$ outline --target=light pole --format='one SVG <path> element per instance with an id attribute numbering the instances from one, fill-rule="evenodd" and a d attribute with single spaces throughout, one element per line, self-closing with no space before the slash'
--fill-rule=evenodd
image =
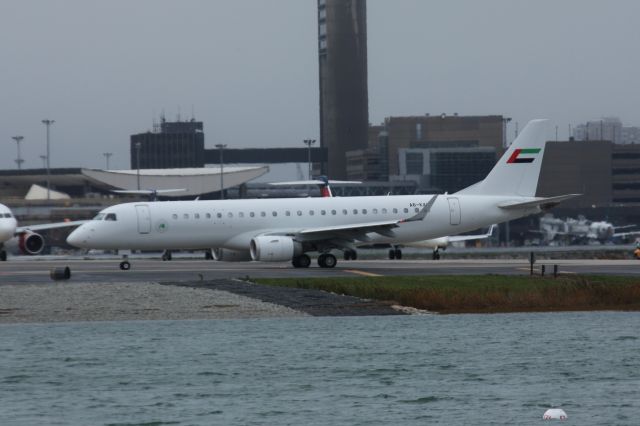
<path id="1" fill-rule="evenodd" d="M 140 190 L 140 158 L 141 142 L 137 142 L 135 143 L 136 153 L 137 173 L 137 189 Z"/>
<path id="2" fill-rule="evenodd" d="M 12 138 L 17 144 L 17 158 L 15 161 L 17 165 L 18 170 L 20 170 L 21 166 L 24 161 L 21 157 L 21 152 L 20 145 L 21 141 L 25 138 L 22 136 L 13 136 Z"/>
<path id="3" fill-rule="evenodd" d="M 224 177 L 223 168 L 224 163 L 223 158 L 223 150 L 228 146 L 225 144 L 217 144 L 214 146 L 220 150 L 219 158 L 220 156 L 220 187 L 221 185 L 220 192 L 220 199 L 223 200 L 224 198 L 224 182 L 223 175 Z"/>
<path id="4" fill-rule="evenodd" d="M 43 118 L 42 122 L 46 127 L 46 160 L 47 182 L 47 200 L 50 200 L 50 127 L 56 120 L 44 119 Z"/>
<path id="5" fill-rule="evenodd" d="M 47 156 L 45 155 L 40 155 L 39 157 L 42 159 L 43 163 L 43 168 L 46 168 L 46 160 Z"/>
<path id="6" fill-rule="evenodd" d="M 306 144 L 308 148 L 308 179 L 311 180 L 312 176 L 312 172 L 311 151 L 311 147 L 314 143 L 315 145 L 316 140 L 310 139 L 308 139 L 304 140 L 304 144 Z"/>
<path id="7" fill-rule="evenodd" d="M 102 154 L 105 157 L 106 161 L 106 169 L 104 170 L 109 170 L 109 162 L 110 158 L 113 154 L 114 153 L 106 152 Z"/>

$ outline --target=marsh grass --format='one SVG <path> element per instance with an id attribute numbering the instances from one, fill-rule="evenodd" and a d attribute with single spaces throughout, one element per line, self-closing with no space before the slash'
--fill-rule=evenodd
<path id="1" fill-rule="evenodd" d="M 341 277 L 325 278 L 257 279 L 258 284 L 299 288 L 316 289 L 368 299 L 372 299 L 442 313 L 480 313 L 593 310 L 640 310 L 640 278 L 631 277 L 563 275 L 556 279 L 525 276 L 477 275 L 473 276 L 415 276 L 393 277 Z"/>

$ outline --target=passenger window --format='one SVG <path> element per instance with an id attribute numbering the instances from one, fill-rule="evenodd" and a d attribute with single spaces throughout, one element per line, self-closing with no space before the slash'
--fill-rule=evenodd
<path id="1" fill-rule="evenodd" d="M 184 219 L 189 219 L 189 214 L 185 214 L 183 215 Z"/>
<path id="2" fill-rule="evenodd" d="M 276 217 L 277 216 L 277 212 L 275 211 L 273 211 L 272 214 L 272 216 Z"/>
<path id="3" fill-rule="evenodd" d="M 338 214 L 337 213 L 336 210 L 331 210 L 331 214 L 334 215 Z"/>
<path id="4" fill-rule="evenodd" d="M 382 209 L 382 214 L 387 214 L 387 209 L 385 208 Z"/>
<path id="5" fill-rule="evenodd" d="M 367 213 L 367 209 L 363 209 L 362 211 L 363 212 L 361 213 L 366 215 Z"/>
<path id="6" fill-rule="evenodd" d="M 357 209 L 353 209 L 353 214 L 356 215 L 358 214 L 358 210 Z"/>
<path id="7" fill-rule="evenodd" d="M 290 211 L 286 211 L 285 214 L 286 216 L 290 216 L 291 215 Z"/>
<path id="8" fill-rule="evenodd" d="M 415 209 L 414 209 L 417 214 L 420 210 L 420 209 L 416 207 Z"/>
<path id="9" fill-rule="evenodd" d="M 210 213 L 206 213 L 206 218 L 209 219 L 211 218 L 211 214 Z"/>
<path id="10" fill-rule="evenodd" d="M 200 215 L 201 214 L 197 213 L 195 215 L 194 213 L 194 218 L 196 219 L 200 219 Z"/>
<path id="11" fill-rule="evenodd" d="M 113 222 L 114 222 L 118 219 L 116 219 L 116 214 L 114 213 L 107 213 L 107 214 L 104 219 L 105 220 L 109 220 Z"/>
<path id="12" fill-rule="evenodd" d="M 404 213 L 408 213 L 409 212 L 408 208 L 405 208 L 403 209 Z"/>
<path id="13" fill-rule="evenodd" d="M 217 218 L 222 218 L 222 213 L 218 212 L 220 213 L 217 213 Z"/>
<path id="14" fill-rule="evenodd" d="M 342 210 L 343 215 L 347 215 L 348 213 L 349 212 L 345 209 Z"/>
<path id="15" fill-rule="evenodd" d="M 297 213 L 298 216 L 302 216 L 302 211 L 298 210 Z"/>
<path id="16" fill-rule="evenodd" d="M 372 211 L 373 214 L 378 214 L 378 209 L 374 208 Z"/>
<path id="17" fill-rule="evenodd" d="M 250 212 L 250 217 L 253 217 L 251 218 L 255 217 L 255 213 L 254 212 Z"/>
<path id="18" fill-rule="evenodd" d="M 310 210 L 309 213 L 310 216 L 313 216 L 314 215 L 314 211 L 312 210 Z"/>
<path id="19" fill-rule="evenodd" d="M 266 212 L 263 211 L 260 213 L 261 217 L 265 217 L 266 216 Z"/>
<path id="20" fill-rule="evenodd" d="M 239 212 L 238 214 L 240 218 L 244 218 L 244 212 Z"/>
<path id="21" fill-rule="evenodd" d="M 397 208 L 393 208 L 393 213 L 396 214 L 398 213 L 398 209 Z"/>
<path id="22" fill-rule="evenodd" d="M 229 212 L 228 215 L 229 218 L 232 218 L 233 217 L 233 213 L 231 212 Z"/>
<path id="23" fill-rule="evenodd" d="M 178 215 L 176 214 L 172 214 L 172 218 L 175 220 L 179 219 L 178 218 Z"/>
<path id="24" fill-rule="evenodd" d="M 325 210 L 321 210 L 321 215 L 326 215 L 326 211 Z"/>

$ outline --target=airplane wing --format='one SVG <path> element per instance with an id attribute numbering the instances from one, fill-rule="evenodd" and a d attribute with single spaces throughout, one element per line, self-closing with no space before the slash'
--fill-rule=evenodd
<path id="1" fill-rule="evenodd" d="M 493 224 L 495 225 L 491 225 L 491 226 L 486 234 L 466 235 L 461 235 L 451 236 L 448 238 L 450 243 L 451 242 L 455 242 L 472 240 L 483 239 L 489 238 L 493 233 L 494 230 L 497 225 Z"/>
<path id="2" fill-rule="evenodd" d="M 392 238 L 395 236 L 393 229 L 397 227 L 402 223 L 423 220 L 426 216 L 435 202 L 438 196 L 436 193 L 431 199 L 420 211 L 413 216 L 406 219 L 383 221 L 341 225 L 308 228 L 270 233 L 265 235 L 287 235 L 292 236 L 301 241 L 343 240 L 354 241 L 368 241 L 367 233 L 377 233 L 384 236 Z"/>
<path id="3" fill-rule="evenodd" d="M 631 232 L 615 233 L 611 236 L 614 237 L 624 237 L 636 235 L 640 235 L 640 231 L 633 231 Z"/>
<path id="4" fill-rule="evenodd" d="M 21 226 L 16 228 L 16 233 L 20 234 L 21 233 L 29 231 L 40 231 L 59 228 L 77 226 L 78 226 L 90 221 L 86 220 L 82 220 L 80 221 L 73 221 L 52 223 Z"/>

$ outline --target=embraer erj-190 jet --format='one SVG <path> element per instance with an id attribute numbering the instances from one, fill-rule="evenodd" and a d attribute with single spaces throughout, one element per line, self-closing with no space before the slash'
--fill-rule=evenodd
<path id="1" fill-rule="evenodd" d="M 80 225 L 86 221 L 63 222 L 17 227 L 17 221 L 9 208 L 3 204 L 0 204 L 0 261 L 5 261 L 7 258 L 7 248 L 12 251 L 19 254 L 36 255 L 41 253 L 45 244 L 44 238 L 39 234 L 33 231 Z"/>
<path id="2" fill-rule="evenodd" d="M 546 120 L 534 120 L 529 123 L 484 180 L 454 194 L 310 198 L 302 199 L 247 199 L 233 200 L 146 202 L 120 204 L 104 209 L 92 220 L 72 232 L 67 240 L 73 246 L 92 249 L 137 249 L 141 250 L 218 248 L 238 259 L 261 261 L 292 261 L 293 266 L 304 268 L 310 265 L 309 252 L 319 252 L 318 263 L 320 267 L 333 268 L 337 261 L 331 250 L 354 250 L 357 245 L 382 243 L 401 244 L 458 234 L 540 212 L 576 195 L 570 194 L 547 198 L 535 197 L 547 133 Z M 121 269 L 129 269 L 130 264 L 123 260 Z"/>

